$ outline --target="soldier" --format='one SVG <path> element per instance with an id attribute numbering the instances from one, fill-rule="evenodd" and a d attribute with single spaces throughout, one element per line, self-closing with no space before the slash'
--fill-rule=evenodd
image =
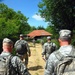
<path id="1" fill-rule="evenodd" d="M 51 37 L 49 35 L 47 38 L 47 42 L 44 44 L 42 54 L 42 58 L 45 60 L 47 60 L 49 56 L 52 52 L 56 50 L 56 44 L 51 42 Z"/>
<path id="2" fill-rule="evenodd" d="M 11 54 L 11 53 L 13 49 L 13 43 L 10 39 L 6 38 L 4 38 L 3 41 L 2 46 L 3 52 L 1 54 L 2 57 L 6 59 L 8 59 L 9 56 L 13 56 L 12 59 L 11 58 L 11 63 L 13 67 L 11 68 L 14 70 L 11 71 L 10 69 L 10 73 L 7 73 L 10 75 L 30 75 L 26 67 L 22 62 L 20 58 L 18 56 L 14 56 Z M 1 73 L 1 72 L 0 71 L 0 73 Z M 7 74 L 6 74 L 6 75 L 7 75 Z"/>
<path id="3" fill-rule="evenodd" d="M 22 59 L 22 61 L 25 61 L 25 64 L 27 68 L 27 65 L 28 65 L 28 55 L 29 57 L 31 56 L 31 52 L 28 43 L 24 40 L 24 35 L 23 34 L 20 34 L 20 40 L 18 40 L 16 41 L 15 45 L 14 45 L 17 52 L 17 54 Z M 22 46 L 18 44 L 23 44 Z M 23 46 L 24 45 L 24 46 Z M 22 47 L 22 48 L 21 48 Z"/>
<path id="4" fill-rule="evenodd" d="M 44 75 L 51 75 L 55 75 L 53 74 L 54 72 L 54 71 L 56 63 L 60 62 L 58 61 L 60 60 L 56 57 L 56 53 L 59 51 L 60 53 L 59 52 L 60 55 L 64 55 L 64 58 L 65 57 L 69 55 L 72 49 L 71 40 L 71 31 L 69 30 L 63 29 L 65 30 L 61 30 L 59 33 L 59 36 L 60 34 L 58 41 L 59 39 L 60 46 L 59 50 L 55 51 L 54 53 L 53 51 L 52 55 L 51 53 L 46 64 L 45 71 Z M 63 58 L 63 56 L 61 57 L 60 58 L 60 59 Z M 59 54 L 57 54 L 57 55 L 58 55 Z"/>
<path id="5" fill-rule="evenodd" d="M 32 40 L 34 46 L 35 48 L 35 39 Z"/>
<path id="6" fill-rule="evenodd" d="M 41 38 L 41 45 L 43 49 L 44 42 L 43 38 L 42 40 Z"/>

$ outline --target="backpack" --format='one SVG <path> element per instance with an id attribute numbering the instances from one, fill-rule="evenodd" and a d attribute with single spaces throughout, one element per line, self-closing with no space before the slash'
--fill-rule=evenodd
<path id="1" fill-rule="evenodd" d="M 54 50 L 55 52 L 55 46 L 54 48 L 53 43 L 49 43 L 51 44 L 47 44 L 45 47 L 46 49 L 46 53 L 51 54 Z"/>
<path id="2" fill-rule="evenodd" d="M 15 45 L 16 52 L 21 55 L 25 54 L 26 52 L 27 54 L 27 42 L 24 40 L 18 40 Z"/>
<path id="3" fill-rule="evenodd" d="M 54 71 L 54 75 L 75 75 L 75 49 L 73 48 L 72 47 L 71 53 L 67 56 L 66 57 L 63 55 L 58 51 L 55 53 L 55 55 L 58 59 L 60 61 L 56 63 L 56 66 Z"/>
<path id="4" fill-rule="evenodd" d="M 47 56 L 45 56 L 47 60 L 49 56 L 52 52 L 56 51 L 55 50 L 55 46 L 54 48 L 52 41 L 51 43 L 47 43 L 47 45 L 45 47 L 45 54 Z"/>
<path id="5" fill-rule="evenodd" d="M 0 55 L 0 75 L 12 75 L 11 72 L 12 74 L 11 70 L 12 68 L 10 64 L 11 62 L 11 56 L 5 57 L 4 57 Z"/>

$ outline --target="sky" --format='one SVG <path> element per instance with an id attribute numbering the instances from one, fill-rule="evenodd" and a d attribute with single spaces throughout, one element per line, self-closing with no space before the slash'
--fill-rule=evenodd
<path id="1" fill-rule="evenodd" d="M 47 23 L 45 22 L 43 18 L 42 19 L 40 15 L 36 15 L 37 12 L 38 14 L 38 9 L 39 9 L 37 5 L 38 5 L 39 2 L 41 2 L 41 0 L 3 0 L 2 3 L 3 3 L 8 6 L 8 7 L 13 9 L 13 10 L 17 12 L 17 11 L 21 11 L 22 15 L 23 13 L 28 19 L 29 17 L 28 22 L 30 25 L 31 26 L 36 26 L 34 27 L 43 26 L 45 29 L 47 27 Z"/>

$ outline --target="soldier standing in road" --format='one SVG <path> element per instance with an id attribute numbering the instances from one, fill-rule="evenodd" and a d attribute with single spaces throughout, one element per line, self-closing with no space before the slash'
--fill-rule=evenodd
<path id="1" fill-rule="evenodd" d="M 34 46 L 35 48 L 35 39 L 32 40 Z"/>
<path id="2" fill-rule="evenodd" d="M 31 52 L 28 44 L 24 39 L 24 35 L 22 34 L 20 34 L 20 40 L 17 40 L 14 46 L 15 46 L 16 52 L 17 50 L 17 54 L 22 60 L 23 62 L 25 58 L 25 64 L 27 68 L 28 62 L 28 56 L 31 56 Z M 21 45 L 20 46 L 20 44 L 21 44 Z"/>
<path id="3" fill-rule="evenodd" d="M 46 61 L 51 53 L 56 50 L 56 44 L 52 42 L 51 41 L 51 37 L 49 35 L 47 38 L 47 42 L 44 44 L 42 54 L 42 58 Z"/>
<path id="4" fill-rule="evenodd" d="M 44 42 L 43 38 L 42 40 L 41 38 L 41 45 L 43 49 Z"/>

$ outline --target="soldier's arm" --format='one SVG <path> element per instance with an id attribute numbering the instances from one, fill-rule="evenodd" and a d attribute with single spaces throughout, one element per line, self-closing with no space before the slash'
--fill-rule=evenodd
<path id="1" fill-rule="evenodd" d="M 46 44 L 47 43 L 45 43 L 42 50 L 42 55 L 43 57 L 46 53 L 46 46 L 45 48 Z"/>
<path id="2" fill-rule="evenodd" d="M 57 50 L 57 46 L 54 42 L 53 45 L 54 51 Z"/>
<path id="3" fill-rule="evenodd" d="M 14 47 L 16 47 L 17 42 L 15 42 Z"/>
<path id="4" fill-rule="evenodd" d="M 27 45 L 27 51 L 29 55 L 30 57 L 31 55 L 31 53 L 30 48 L 27 42 L 26 47 Z"/>
<path id="5" fill-rule="evenodd" d="M 14 45 L 14 47 L 16 47 L 19 41 L 20 40 L 17 40 Z"/>
<path id="6" fill-rule="evenodd" d="M 45 72 L 44 70 L 44 75 L 53 75 L 54 69 L 55 66 L 54 66 L 56 58 L 54 54 L 52 53 L 49 57 L 47 62 L 46 63 Z"/>
<path id="7" fill-rule="evenodd" d="M 13 61 L 13 66 L 14 66 L 16 70 L 17 68 L 18 73 L 20 73 L 20 75 L 30 75 L 26 67 L 19 57 L 16 56 L 14 57 L 12 63 Z"/>
<path id="8" fill-rule="evenodd" d="M 42 58 L 45 62 L 46 61 L 46 57 L 45 59 L 46 53 L 46 43 L 45 43 L 42 50 Z"/>

